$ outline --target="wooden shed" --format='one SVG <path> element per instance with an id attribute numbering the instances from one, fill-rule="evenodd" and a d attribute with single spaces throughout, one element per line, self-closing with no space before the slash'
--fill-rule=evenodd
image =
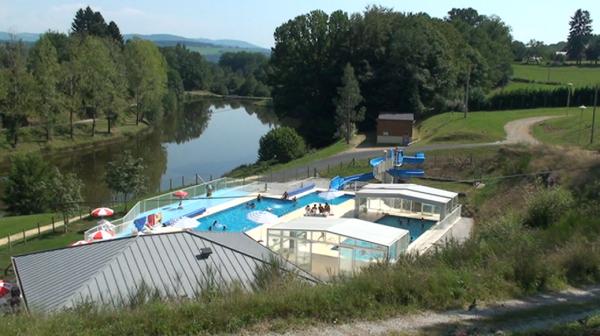
<path id="1" fill-rule="evenodd" d="M 414 114 L 410 113 L 380 113 L 377 120 L 377 144 L 386 144 L 407 145 L 412 141 L 414 120 Z"/>

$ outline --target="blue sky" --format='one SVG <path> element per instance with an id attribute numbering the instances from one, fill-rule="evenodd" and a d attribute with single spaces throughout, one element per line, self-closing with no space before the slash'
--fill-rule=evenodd
<path id="1" fill-rule="evenodd" d="M 76 9 L 88 5 L 102 12 L 107 21 L 112 20 L 116 21 L 124 33 L 168 33 L 192 37 L 240 39 L 266 47 L 272 46 L 273 42 L 272 33 L 277 26 L 297 15 L 302 14 L 314 9 L 321 9 L 327 12 L 339 9 L 349 12 L 360 11 L 370 4 L 376 4 L 394 8 L 399 11 L 426 12 L 435 17 L 443 17 L 451 7 L 474 7 L 482 14 L 499 16 L 512 27 L 513 36 L 518 40 L 527 41 L 533 38 L 547 42 L 554 42 L 566 39 L 569 18 L 578 7 L 590 10 L 593 19 L 595 32 L 600 34 L 600 1 L 596 0 L 452 0 L 380 0 L 376 1 L 350 0 L 194 0 L 109 0 L 84 2 L 64 0 L 0 0 L 0 31 L 19 32 L 42 32 L 49 29 L 67 32 Z"/>

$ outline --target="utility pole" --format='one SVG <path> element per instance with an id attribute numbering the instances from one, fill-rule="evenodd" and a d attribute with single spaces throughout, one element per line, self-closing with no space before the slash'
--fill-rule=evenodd
<path id="1" fill-rule="evenodd" d="M 465 119 L 467 118 L 467 114 L 469 109 L 469 95 L 470 83 L 471 71 L 472 67 L 470 63 L 469 66 L 467 76 L 466 88 L 465 99 L 464 118 Z"/>
<path id="2" fill-rule="evenodd" d="M 598 94 L 598 86 L 595 87 L 594 96 L 594 104 L 592 116 L 591 136 L 590 137 L 590 144 L 593 144 L 594 137 L 595 121 L 596 110 Z"/>

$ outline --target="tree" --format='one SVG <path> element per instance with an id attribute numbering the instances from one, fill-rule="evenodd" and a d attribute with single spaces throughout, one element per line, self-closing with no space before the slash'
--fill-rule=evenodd
<path id="1" fill-rule="evenodd" d="M 100 12 L 95 12 L 88 6 L 84 9 L 79 9 L 76 13 L 73 21 L 71 27 L 71 29 L 74 34 L 87 35 L 92 35 L 100 37 L 109 36 L 107 31 L 108 27 L 103 17 Z"/>
<path id="2" fill-rule="evenodd" d="M 2 71 L 6 87 L 6 92 L 0 106 L 3 113 L 3 125 L 7 130 L 6 135 L 13 148 L 16 148 L 18 141 L 18 136 L 20 127 L 26 124 L 28 116 L 32 114 L 34 92 L 33 88 L 34 84 L 33 78 L 26 68 L 26 58 L 23 42 L 14 40 L 5 44 L 5 50 L 2 61 L 5 67 Z"/>
<path id="3" fill-rule="evenodd" d="M 32 49 L 29 55 L 29 61 L 35 83 L 35 88 L 36 94 L 34 99 L 36 112 L 44 122 L 46 133 L 46 141 L 50 141 L 55 123 L 60 114 L 61 104 L 61 99 L 58 88 L 60 67 L 58 61 L 57 53 L 49 37 L 42 35 Z"/>
<path id="4" fill-rule="evenodd" d="M 47 210 L 49 201 L 47 190 L 52 176 L 52 171 L 47 162 L 38 155 L 29 154 L 25 155 L 16 156 L 11 159 L 10 171 L 4 189 L 4 196 L 3 200 L 6 205 L 9 212 L 16 215 L 23 215 L 43 212 Z"/>
<path id="5" fill-rule="evenodd" d="M 512 42 L 511 47 L 513 54 L 513 60 L 516 61 L 522 61 L 527 55 L 527 46 L 523 43 L 516 40 Z"/>
<path id="6" fill-rule="evenodd" d="M 586 56 L 587 61 L 594 61 L 595 64 L 597 64 L 600 57 L 600 35 L 594 35 L 590 40 L 585 52 Z"/>
<path id="7" fill-rule="evenodd" d="M 338 87 L 338 96 L 335 100 L 336 110 L 336 121 L 340 130 L 340 133 L 344 138 L 348 145 L 350 141 L 355 127 L 355 123 L 363 120 L 364 118 L 365 107 L 357 108 L 363 99 L 360 93 L 360 88 L 355 76 L 353 67 L 349 63 L 345 66 L 342 78 L 342 86 Z"/>
<path id="8" fill-rule="evenodd" d="M 73 173 L 62 174 L 60 170 L 55 167 L 47 186 L 46 192 L 50 201 L 49 206 L 50 209 L 55 212 L 61 213 L 63 217 L 63 222 L 67 225 L 70 218 L 76 214 L 80 207 L 80 205 L 84 200 L 81 193 L 81 189 L 83 188 L 83 182 Z"/>
<path id="9" fill-rule="evenodd" d="M 128 42 L 125 47 L 125 57 L 127 78 L 129 89 L 133 94 L 136 106 L 136 124 L 143 120 L 145 116 L 152 120 L 158 119 L 155 112 L 160 108 L 162 100 L 166 94 L 167 82 L 167 66 L 164 58 L 154 43 L 143 40 L 135 39 Z"/>
<path id="10" fill-rule="evenodd" d="M 110 22 L 107 27 L 107 34 L 121 46 L 123 46 L 124 42 L 124 40 L 120 30 L 117 25 L 114 21 L 110 21 Z"/>
<path id="11" fill-rule="evenodd" d="M 127 208 L 127 202 L 130 196 L 137 196 L 145 189 L 146 179 L 144 174 L 145 166 L 142 158 L 134 158 L 130 152 L 126 150 L 118 160 L 109 162 L 106 170 L 105 181 L 107 185 L 115 194 L 117 198 L 121 195 L 123 200 L 125 203 L 125 208 Z"/>
<path id="12" fill-rule="evenodd" d="M 295 130 L 289 127 L 280 127 L 271 130 L 266 134 L 261 137 L 259 151 L 259 161 L 267 161 L 274 160 L 280 163 L 284 163 L 300 157 L 304 155 L 306 151 L 306 147 L 303 139 Z"/>
<path id="13" fill-rule="evenodd" d="M 589 12 L 578 8 L 573 17 L 571 17 L 569 34 L 567 42 L 567 54 L 570 60 L 577 60 L 577 64 L 580 64 L 584 54 L 586 46 L 590 38 L 592 31 L 592 20 Z"/>

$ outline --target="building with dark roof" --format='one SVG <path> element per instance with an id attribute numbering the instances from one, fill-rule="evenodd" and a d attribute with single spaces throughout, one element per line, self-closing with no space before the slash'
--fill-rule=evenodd
<path id="1" fill-rule="evenodd" d="M 377 120 L 377 144 L 384 144 L 407 145 L 412 141 L 414 120 L 414 114 L 410 113 L 380 113 Z"/>
<path id="2" fill-rule="evenodd" d="M 38 252 L 12 257 L 13 268 L 22 291 L 23 300 L 28 310 L 38 312 L 51 312 L 73 307 L 81 303 L 90 303 L 117 307 L 128 302 L 138 294 L 142 287 L 165 297 L 195 297 L 207 286 L 239 286 L 246 290 L 252 291 L 257 272 L 261 266 L 270 264 L 276 258 L 283 272 L 291 272 L 301 279 L 311 283 L 319 282 L 316 278 L 285 260 L 243 233 L 223 232 L 197 232 L 183 231 L 170 233 L 147 235 L 102 241 L 90 244 Z"/>

